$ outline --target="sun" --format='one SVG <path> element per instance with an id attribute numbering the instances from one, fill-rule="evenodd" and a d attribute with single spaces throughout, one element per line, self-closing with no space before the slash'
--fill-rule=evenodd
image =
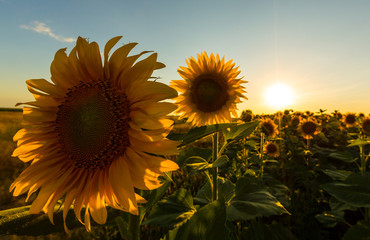
<path id="1" fill-rule="evenodd" d="M 292 91 L 290 87 L 282 83 L 277 83 L 273 85 L 272 85 L 268 88 L 267 89 L 265 93 L 265 99 L 268 105 L 278 109 L 288 106 L 292 104 L 294 99 Z"/>

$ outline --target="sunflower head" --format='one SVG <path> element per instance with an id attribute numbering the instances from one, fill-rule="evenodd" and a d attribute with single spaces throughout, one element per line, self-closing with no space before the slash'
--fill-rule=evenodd
<path id="1" fill-rule="evenodd" d="M 274 121 L 269 118 L 265 118 L 260 124 L 262 128 L 263 133 L 267 136 L 274 137 L 278 134 L 277 126 L 274 122 Z"/>
<path id="2" fill-rule="evenodd" d="M 293 127 L 297 127 L 299 125 L 300 121 L 301 121 L 299 116 L 294 116 L 292 117 L 290 122 Z"/>
<path id="3" fill-rule="evenodd" d="M 277 144 L 273 142 L 267 142 L 264 147 L 263 150 L 266 155 L 271 157 L 275 157 L 279 156 L 279 148 Z"/>
<path id="4" fill-rule="evenodd" d="M 365 116 L 365 114 L 361 112 L 359 113 L 358 114 L 359 119 L 360 118 L 364 118 Z"/>
<path id="5" fill-rule="evenodd" d="M 237 118 L 237 109 L 236 104 L 241 102 L 241 98 L 247 98 L 243 95 L 245 92 L 241 84 L 246 82 L 237 77 L 240 72 L 231 60 L 225 63 L 224 58 L 220 59 L 218 53 L 215 57 L 212 53 L 209 57 L 205 52 L 197 55 L 197 60 L 192 57 L 186 60 L 188 67 L 179 67 L 178 72 L 184 80 L 173 80 L 170 85 L 181 93 L 176 100 L 178 107 L 176 111 L 181 117 L 188 118 L 188 121 L 197 126 L 208 124 L 213 124 L 227 122 L 232 122 L 231 114 Z"/>
<path id="6" fill-rule="evenodd" d="M 305 115 L 309 117 L 313 116 L 314 114 L 314 113 L 308 110 L 306 112 L 305 110 Z"/>
<path id="7" fill-rule="evenodd" d="M 54 207 L 58 200 L 64 197 L 63 221 L 72 205 L 77 218 L 82 222 L 81 211 L 85 206 L 85 229 L 90 230 L 90 215 L 98 224 L 104 224 L 107 217 L 106 205 L 134 214 L 138 214 L 138 203 L 144 203 L 145 199 L 135 193 L 134 188 L 143 189 L 152 189 L 162 186 L 158 178 L 163 172 L 176 170 L 179 166 L 175 163 L 160 156 L 177 154 L 178 143 L 165 138 L 171 129 L 172 121 L 166 116 L 177 107 L 173 104 L 162 100 L 177 97 L 177 91 L 159 82 L 148 81 L 154 71 L 165 66 L 157 61 L 156 52 L 141 61 L 136 61 L 147 52 L 127 56 L 137 43 L 130 43 L 120 47 L 110 55 L 110 51 L 121 37 L 115 37 L 105 45 L 103 62 L 97 43 L 78 38 L 76 45 L 67 56 L 64 48 L 57 52 L 51 65 L 51 77 L 52 83 L 44 79 L 31 79 L 26 82 L 29 90 L 35 96 L 35 101 L 24 103 L 30 107 L 23 107 L 24 128 L 17 132 L 13 139 L 18 142 L 13 155 L 25 162 L 31 161 L 30 166 L 23 171 L 10 187 L 15 196 L 28 192 L 27 199 L 34 192 L 39 190 L 38 196 L 31 205 L 30 213 L 38 214 L 41 210 L 47 213 L 52 223 Z"/>
<path id="8" fill-rule="evenodd" d="M 242 111 L 240 118 L 243 122 L 248 122 L 252 121 L 252 120 L 254 116 L 251 110 L 247 109 L 249 110 L 246 110 Z"/>
<path id="9" fill-rule="evenodd" d="M 362 122 L 362 129 L 365 134 L 370 135 L 370 117 L 365 117 Z"/>
<path id="10" fill-rule="evenodd" d="M 309 139 L 313 138 L 313 136 L 317 134 L 319 131 L 318 124 L 313 118 L 309 118 L 304 120 L 303 120 L 300 125 L 300 128 L 299 128 L 304 138 Z"/>
<path id="11" fill-rule="evenodd" d="M 357 121 L 356 118 L 356 114 L 352 113 L 348 113 L 344 116 L 343 121 L 343 123 L 348 127 L 352 127 L 356 125 Z"/>

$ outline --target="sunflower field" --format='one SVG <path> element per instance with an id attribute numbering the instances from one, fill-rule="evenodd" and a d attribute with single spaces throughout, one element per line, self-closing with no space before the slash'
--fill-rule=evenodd
<path id="1" fill-rule="evenodd" d="M 343 114 L 336 112 L 328 114 L 321 110 L 317 113 L 307 112 L 295 112 L 288 110 L 271 115 L 255 115 L 250 110 L 242 112 L 240 119 L 233 122 L 192 128 L 182 120 L 175 120 L 175 125 L 168 138 L 182 142 L 180 146 L 180 154 L 172 159 L 181 167 L 178 171 L 164 175 L 162 187 L 154 190 L 140 192 L 149 202 L 139 207 L 140 224 L 136 226 L 139 230 L 142 239 L 367 239 L 370 235 L 370 195 L 368 166 L 367 162 L 370 150 L 369 127 L 370 119 L 362 114 Z M 57 210 L 53 226 L 44 215 L 28 215 L 29 205 L 1 211 L 0 228 L 2 234 L 6 234 L 14 239 L 34 239 L 23 235 L 36 236 L 40 239 L 63 239 L 67 237 L 71 239 L 134 239 L 132 231 L 124 230 L 133 227 L 130 214 L 118 212 L 112 209 L 108 209 L 109 216 L 106 226 L 93 226 L 93 231 L 89 233 L 84 231 L 74 217 L 67 218 L 68 226 L 74 229 L 68 234 L 63 233 L 63 223 L 61 212 Z M 17 164 L 16 160 L 2 155 L 3 186 L 1 194 L 2 209 L 24 205 L 21 201 L 11 197 L 6 187 L 25 166 Z M 15 148 L 10 138 L 20 127 L 19 113 L 2 112 L 2 148 L 7 149 Z M 305 132 L 303 127 L 309 120 L 317 129 Z M 217 171 L 217 183 L 212 176 Z M 213 150 L 218 142 L 217 153 Z M 214 188 L 217 185 L 216 201 Z"/>
<path id="2" fill-rule="evenodd" d="M 67 54 L 65 48 L 58 50 L 51 64 L 51 81 L 44 79 L 30 79 L 25 82 L 35 100 L 15 105 L 24 105 L 22 113 L 3 108 L 0 115 L 1 146 L 0 231 L 1 239 L 70 239 L 181 240 L 192 239 L 226 240 L 259 239 L 263 240 L 326 239 L 361 240 L 370 237 L 370 176 L 368 172 L 368 160 L 370 156 L 370 117 L 362 113 L 318 112 L 299 112 L 288 110 L 269 115 L 254 115 L 252 110 L 244 110 L 238 117 L 237 104 L 247 100 L 244 80 L 234 62 L 216 54 L 204 52 L 186 60 L 187 66 L 177 69 L 182 80 L 172 80 L 168 86 L 153 76 L 155 71 L 165 67 L 150 50 L 130 55 L 137 43 L 128 43 L 115 48 L 121 36 L 109 40 L 101 52 L 97 43 L 79 37 L 74 48 Z"/>

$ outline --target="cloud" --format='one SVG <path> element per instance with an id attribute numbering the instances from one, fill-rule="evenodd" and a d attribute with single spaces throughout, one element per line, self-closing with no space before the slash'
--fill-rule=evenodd
<path id="1" fill-rule="evenodd" d="M 58 41 L 65 42 L 75 42 L 75 39 L 73 38 L 68 38 L 58 35 L 57 35 L 44 23 L 38 21 L 34 21 L 29 25 L 20 25 L 19 27 L 23 29 L 29 30 L 46 35 Z"/>

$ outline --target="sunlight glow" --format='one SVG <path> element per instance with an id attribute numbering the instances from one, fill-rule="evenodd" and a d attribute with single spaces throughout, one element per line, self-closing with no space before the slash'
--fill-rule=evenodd
<path id="1" fill-rule="evenodd" d="M 293 102 L 293 95 L 291 90 L 287 85 L 280 83 L 276 83 L 268 88 L 265 93 L 265 97 L 267 104 L 275 108 L 280 109 L 287 106 L 292 104 Z"/>

